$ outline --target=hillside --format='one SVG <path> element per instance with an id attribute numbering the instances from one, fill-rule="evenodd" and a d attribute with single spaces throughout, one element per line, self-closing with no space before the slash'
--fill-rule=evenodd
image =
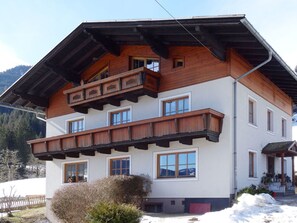
<path id="1" fill-rule="evenodd" d="M 0 72 L 0 94 L 8 88 L 28 70 L 30 69 L 30 66 L 22 65 L 20 65 L 2 72 Z"/>

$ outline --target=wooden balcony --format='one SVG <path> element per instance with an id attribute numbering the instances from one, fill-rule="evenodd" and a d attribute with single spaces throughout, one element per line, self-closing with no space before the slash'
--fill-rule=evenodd
<path id="1" fill-rule="evenodd" d="M 163 147 L 169 147 L 170 141 L 178 141 L 183 144 L 192 145 L 193 138 L 205 138 L 210 141 L 215 142 L 219 142 L 219 136 L 222 130 L 223 114 L 211 109 L 204 109 L 171 116 L 154 118 L 115 126 L 111 126 L 89 130 L 72 134 L 68 134 L 59 136 L 28 141 L 31 146 L 33 154 L 38 158 L 44 160 L 51 160 L 54 158 L 61 159 L 65 159 L 66 156 L 71 157 L 79 157 L 80 153 L 84 155 L 94 156 L 96 151 L 100 153 L 105 153 L 110 154 L 112 149 L 123 152 L 128 152 L 131 147 L 138 149 L 147 150 L 149 144 L 155 143 L 157 145 Z"/>
<path id="2" fill-rule="evenodd" d="M 75 111 L 83 113 L 87 113 L 89 108 L 95 108 L 93 109 L 103 110 L 103 105 L 107 104 L 111 104 L 115 106 L 120 106 L 120 100 L 127 100 L 137 103 L 139 96 L 147 95 L 156 98 L 158 93 L 160 79 L 161 75 L 144 67 L 135 69 L 116 75 L 103 79 L 72 88 L 64 91 L 67 96 L 68 103 Z"/>

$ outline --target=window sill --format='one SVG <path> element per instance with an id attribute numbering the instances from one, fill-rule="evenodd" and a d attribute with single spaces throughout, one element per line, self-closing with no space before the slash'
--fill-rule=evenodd
<path id="1" fill-rule="evenodd" d="M 257 129 L 259 127 L 257 125 L 252 123 L 248 123 L 248 125 L 252 127 Z"/>
<path id="2" fill-rule="evenodd" d="M 164 182 L 175 182 L 190 181 L 197 181 L 198 179 L 198 177 L 186 177 L 182 178 L 157 178 L 153 179 L 153 181 Z"/>

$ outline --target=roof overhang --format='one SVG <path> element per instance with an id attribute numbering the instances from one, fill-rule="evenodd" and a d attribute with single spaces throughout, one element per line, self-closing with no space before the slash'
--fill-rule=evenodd
<path id="1" fill-rule="evenodd" d="M 0 103 L 15 107 L 26 108 L 43 112 L 48 105 L 48 101 L 51 95 L 68 83 L 78 84 L 82 73 L 94 63 L 106 54 L 110 53 L 116 56 L 120 55 L 122 45 L 149 45 L 156 54 L 164 58 L 168 57 L 168 47 L 173 46 L 200 46 L 202 44 L 209 48 L 213 55 L 220 60 L 224 61 L 226 57 L 226 50 L 230 48 L 234 49 L 252 65 L 256 66 L 264 61 L 268 56 L 268 50 L 272 52 L 272 60 L 267 64 L 259 69 L 260 71 L 288 95 L 292 98 L 293 102 L 297 104 L 297 80 L 296 75 L 270 46 L 259 34 L 248 21 L 244 15 L 233 15 L 229 16 L 198 17 L 179 19 L 179 22 L 199 40 L 200 43 L 174 20 L 162 19 L 164 20 L 137 20 L 94 22 L 86 22 L 81 24 L 33 67 L 13 85 L 0 96 Z"/>
<path id="2" fill-rule="evenodd" d="M 269 143 L 262 149 L 262 153 L 267 155 L 271 155 L 281 157 L 282 155 L 286 157 L 288 157 L 297 156 L 297 145 L 296 141 L 282 141 L 284 142 L 279 142 Z"/>

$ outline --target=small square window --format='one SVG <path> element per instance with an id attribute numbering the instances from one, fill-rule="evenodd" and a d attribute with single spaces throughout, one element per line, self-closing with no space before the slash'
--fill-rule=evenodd
<path id="1" fill-rule="evenodd" d="M 131 114 L 130 109 L 123 109 L 125 110 L 121 110 L 113 112 L 110 113 L 110 125 L 116 125 L 123 124 L 127 123 L 131 121 Z"/>
<path id="2" fill-rule="evenodd" d="M 174 58 L 173 61 L 173 68 L 184 67 L 184 59 L 182 58 Z"/>
<path id="3" fill-rule="evenodd" d="M 84 131 L 84 119 L 79 119 L 77 120 L 73 120 L 68 122 L 68 133 L 74 133 Z"/>
<path id="4" fill-rule="evenodd" d="M 77 163 L 66 163 L 64 166 L 64 174 L 65 178 L 64 179 L 64 183 L 72 183 L 83 182 L 87 182 L 87 162 L 79 162 Z"/>
<path id="5" fill-rule="evenodd" d="M 130 158 L 128 157 L 121 157 L 123 158 L 118 158 L 110 159 L 110 174 L 108 175 L 130 175 Z"/>
<path id="6" fill-rule="evenodd" d="M 176 98 L 169 100 L 163 101 L 163 116 L 167 116 L 172 115 L 184 113 L 189 111 L 189 98 L 187 95 L 186 97 Z"/>

